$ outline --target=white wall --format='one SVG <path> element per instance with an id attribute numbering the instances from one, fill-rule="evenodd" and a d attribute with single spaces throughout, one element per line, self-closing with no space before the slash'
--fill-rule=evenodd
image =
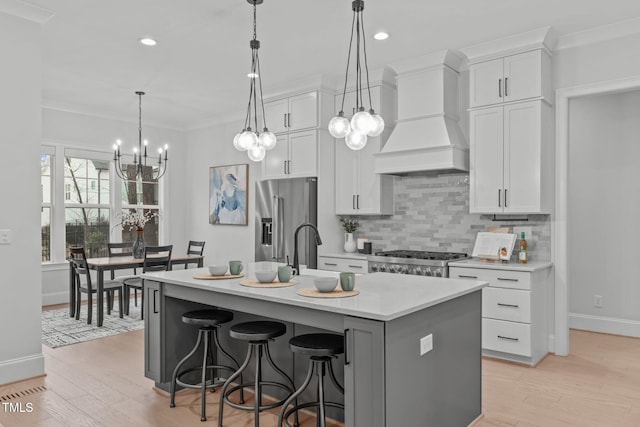
<path id="1" fill-rule="evenodd" d="M 638 189 L 640 170 L 638 163 L 640 156 L 640 91 L 585 97 L 570 101 L 569 144 L 568 217 L 569 260 L 568 273 L 570 278 L 569 289 L 570 326 L 602 331 L 640 336 L 640 290 L 638 286 L 640 250 L 640 221 L 640 193 Z M 594 308 L 594 295 L 603 296 L 603 308 Z M 622 323 L 621 329 L 606 329 Z"/>
<path id="2" fill-rule="evenodd" d="M 237 151 L 232 144 L 233 137 L 238 131 L 238 123 L 233 122 L 191 131 L 188 135 L 186 161 L 188 172 L 185 185 L 188 210 L 184 213 L 184 219 L 188 226 L 188 239 L 205 241 L 204 265 L 227 262 L 232 259 L 242 260 L 246 263 L 254 261 L 254 221 L 255 211 L 253 202 L 254 198 L 255 181 L 261 177 L 261 164 L 249 160 L 246 153 Z M 247 211 L 248 225 L 209 225 L 209 167 L 233 164 L 249 164 L 249 183 L 247 191 L 249 201 Z"/>
<path id="3" fill-rule="evenodd" d="M 186 180 L 190 173 L 186 161 L 187 144 L 185 144 L 186 137 L 184 132 L 144 124 L 144 109 L 143 112 L 143 138 L 148 139 L 153 153 L 159 147 L 169 144 L 169 162 L 167 174 L 161 179 L 161 189 L 163 196 L 163 228 L 160 235 L 162 244 L 173 244 L 175 253 L 186 253 L 189 238 L 187 237 L 188 222 L 184 220 L 185 214 L 188 210 L 186 186 Z M 75 113 L 42 108 L 42 143 L 47 144 L 57 144 L 79 148 L 109 152 L 116 139 L 121 138 L 128 154 L 138 142 L 138 124 L 135 112 L 130 122 L 91 116 Z M 68 301 L 68 267 L 66 263 L 57 265 L 44 265 L 42 273 L 42 305 L 61 303 Z"/>
<path id="4" fill-rule="evenodd" d="M 12 231 L 12 244 L 0 246 L 0 262 L 2 297 L 0 301 L 0 324 L 2 328 L 0 335 L 0 384 L 44 374 L 44 362 L 41 343 L 41 316 L 40 305 L 41 295 L 40 258 L 40 187 L 38 167 L 40 151 L 41 116 L 40 112 L 42 71 L 41 54 L 41 25 L 0 13 L 0 51 L 3 55 L 0 70 L 0 147 L 3 153 L 0 160 L 0 229 Z"/>

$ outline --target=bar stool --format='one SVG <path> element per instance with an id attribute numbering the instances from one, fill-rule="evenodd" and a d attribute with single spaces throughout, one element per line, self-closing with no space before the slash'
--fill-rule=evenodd
<path id="1" fill-rule="evenodd" d="M 331 360 L 344 352 L 344 341 L 343 336 L 335 334 L 318 333 L 295 336 L 289 340 L 291 352 L 309 356 L 310 360 L 307 375 L 303 383 L 284 403 L 280 412 L 277 426 L 281 427 L 283 422 L 287 427 L 291 427 L 287 420 L 293 412 L 296 416 L 299 410 L 310 407 L 317 407 L 317 426 L 326 427 L 325 412 L 326 405 L 344 410 L 344 404 L 333 402 L 325 402 L 324 393 L 324 379 L 327 370 L 331 381 L 340 393 L 344 394 L 344 388 L 338 383 L 333 370 Z M 318 377 L 317 386 L 317 401 L 294 405 L 290 410 L 286 408 L 309 386 L 314 371 Z"/>
<path id="2" fill-rule="evenodd" d="M 237 362 L 220 344 L 218 337 L 218 329 L 220 325 L 229 322 L 233 319 L 233 312 L 219 309 L 203 309 L 184 313 L 182 317 L 182 323 L 199 326 L 197 341 L 193 348 L 176 366 L 173 372 L 170 388 L 170 407 L 175 407 L 175 394 L 176 384 L 188 388 L 201 389 L 201 421 L 206 421 L 206 389 L 218 387 L 224 385 L 223 381 L 215 381 L 215 370 L 224 369 L 233 372 L 240 366 Z M 180 369 L 198 350 L 202 341 L 204 341 L 202 366 L 198 366 L 181 371 Z M 234 363 L 235 368 L 217 364 L 216 358 L 213 352 L 214 346 L 230 360 Z M 184 375 L 196 371 L 201 371 L 201 382 L 196 384 L 187 382 L 182 379 Z M 211 378 L 207 380 L 207 371 L 211 372 Z M 212 338 L 214 345 L 210 344 Z M 210 358 L 211 364 L 207 364 Z"/>
<path id="3" fill-rule="evenodd" d="M 259 427 L 259 413 L 264 410 L 271 409 L 282 405 L 286 398 L 270 404 L 262 404 L 262 387 L 269 386 L 286 390 L 289 396 L 294 390 L 294 385 L 291 379 L 279 368 L 275 364 L 270 355 L 268 344 L 270 340 L 283 335 L 286 331 L 286 327 L 283 323 L 271 321 L 252 321 L 234 325 L 230 329 L 230 336 L 236 339 L 248 341 L 249 345 L 245 361 L 239 369 L 227 379 L 222 388 L 220 394 L 219 421 L 218 426 L 222 427 L 224 403 L 239 410 L 253 410 L 255 427 Z M 243 405 L 242 395 L 239 404 L 230 401 L 229 396 L 236 391 L 250 386 L 254 387 L 255 397 L 254 405 Z M 271 367 L 285 380 L 286 384 L 262 380 L 262 358 L 263 354 Z M 255 379 L 253 383 L 243 383 L 240 376 L 240 384 L 230 388 L 231 383 L 247 368 L 255 353 Z"/>

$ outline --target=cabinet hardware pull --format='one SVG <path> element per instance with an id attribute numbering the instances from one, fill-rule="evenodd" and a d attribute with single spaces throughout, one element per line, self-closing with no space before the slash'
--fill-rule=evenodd
<path id="1" fill-rule="evenodd" d="M 499 189 L 498 192 L 498 206 L 501 207 L 501 189 Z"/>
<path id="2" fill-rule="evenodd" d="M 291 127 L 291 113 L 287 113 L 287 124 L 290 129 Z"/>
<path id="3" fill-rule="evenodd" d="M 350 329 L 345 329 L 344 332 L 344 364 L 345 366 L 350 364 L 350 361 L 348 357 L 348 350 L 349 346 L 348 333 Z"/>
<path id="4" fill-rule="evenodd" d="M 499 79 L 498 90 L 499 88 L 499 97 L 502 98 L 502 79 Z"/>
<path id="5" fill-rule="evenodd" d="M 361 269 L 364 267 L 357 265 L 348 265 L 348 267 L 352 268 L 356 268 Z"/>
<path id="6" fill-rule="evenodd" d="M 497 338 L 505 340 L 513 341 L 516 342 L 520 340 L 517 338 L 515 338 L 503 336 L 498 335 Z"/>
<path id="7" fill-rule="evenodd" d="M 156 290 L 154 290 L 153 293 L 153 313 L 156 314 L 158 313 L 156 305 L 156 296 L 158 291 Z"/>
<path id="8" fill-rule="evenodd" d="M 291 174 L 290 168 L 291 162 L 291 160 L 288 160 L 287 163 L 287 173 L 290 174 Z"/>
<path id="9" fill-rule="evenodd" d="M 324 265 L 329 266 L 337 266 L 337 263 L 330 263 L 324 262 Z"/>
<path id="10" fill-rule="evenodd" d="M 508 278 L 504 278 L 498 277 L 497 280 L 502 281 L 507 281 L 518 282 L 519 280 L 520 279 Z"/>
<path id="11" fill-rule="evenodd" d="M 468 278 L 477 279 L 477 276 L 467 275 L 458 275 L 459 278 Z"/>
<path id="12" fill-rule="evenodd" d="M 359 195 L 356 195 L 356 208 L 359 209 Z"/>
<path id="13" fill-rule="evenodd" d="M 287 125 L 287 115 L 285 112 L 283 115 L 283 125 L 286 129 Z"/>
<path id="14" fill-rule="evenodd" d="M 355 204 L 355 195 L 356 194 L 352 195 L 352 209 L 356 210 L 354 209 L 356 209 Z"/>
<path id="15" fill-rule="evenodd" d="M 509 78 L 505 77 L 504 82 L 504 94 L 506 98 L 508 95 L 508 79 Z"/>
<path id="16" fill-rule="evenodd" d="M 509 304 L 501 303 L 497 303 L 498 306 L 504 307 L 519 308 L 519 305 Z"/>
<path id="17" fill-rule="evenodd" d="M 287 160 L 283 161 L 283 174 L 287 174 L 286 165 L 287 162 L 285 161 Z"/>
<path id="18" fill-rule="evenodd" d="M 507 189 L 505 189 L 504 192 L 504 206 L 505 208 L 508 207 L 507 204 Z"/>

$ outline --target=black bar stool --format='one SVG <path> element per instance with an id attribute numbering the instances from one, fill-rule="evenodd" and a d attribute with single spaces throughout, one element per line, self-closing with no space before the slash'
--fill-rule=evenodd
<path id="1" fill-rule="evenodd" d="M 262 387 L 267 386 L 283 389 L 290 395 L 294 390 L 294 385 L 291 379 L 279 368 L 275 364 L 270 355 L 268 344 L 270 340 L 283 335 L 286 331 L 286 325 L 280 322 L 268 321 L 252 321 L 234 325 L 230 329 L 230 337 L 238 339 L 248 341 L 249 345 L 246 358 L 241 367 L 227 379 L 222 388 L 220 394 L 219 421 L 217 426 L 222 427 L 224 403 L 239 410 L 253 410 L 255 427 L 259 427 L 259 413 L 264 410 L 271 409 L 282 405 L 286 398 L 270 404 L 262 404 Z M 243 400 L 241 395 L 240 404 L 231 402 L 229 398 L 232 393 L 250 386 L 254 387 L 255 397 L 254 406 L 242 405 Z M 262 380 L 262 358 L 263 354 L 271 367 L 285 380 L 286 384 Z M 255 379 L 253 383 L 243 383 L 241 374 L 248 366 L 255 353 Z M 230 388 L 231 383 L 240 376 L 240 384 Z"/>
<path id="2" fill-rule="evenodd" d="M 302 409 L 310 407 L 317 407 L 317 426 L 326 427 L 325 412 L 326 405 L 344 410 L 344 404 L 333 402 L 325 402 L 324 393 L 324 379 L 327 370 L 331 381 L 340 392 L 344 395 L 344 389 L 338 382 L 332 367 L 331 360 L 344 352 L 344 339 L 342 335 L 322 333 L 315 333 L 296 336 L 290 339 L 289 344 L 292 352 L 310 356 L 309 368 L 304 382 L 284 403 L 280 412 L 277 426 L 281 427 L 283 422 L 288 427 L 292 427 L 287 421 L 291 414 L 295 414 L 297 423 L 297 412 Z M 286 408 L 309 386 L 314 371 L 318 377 L 317 386 L 317 401 L 295 405 L 290 409 Z"/>
<path id="3" fill-rule="evenodd" d="M 170 407 L 175 407 L 175 394 L 176 384 L 188 388 L 201 389 L 201 421 L 206 421 L 206 389 L 222 386 L 224 382 L 220 381 L 216 382 L 216 370 L 223 369 L 233 372 L 240 366 L 237 362 L 220 344 L 218 337 L 218 330 L 219 326 L 232 320 L 234 315 L 231 311 L 216 309 L 207 309 L 187 312 L 182 315 L 182 323 L 199 326 L 197 341 L 193 348 L 176 366 L 173 372 L 170 388 Z M 198 350 L 202 341 L 204 341 L 202 366 L 198 366 L 181 371 L 180 369 Z M 229 359 L 233 362 L 236 368 L 217 364 L 214 352 L 214 346 Z M 183 381 L 182 376 L 195 371 L 201 371 L 201 382 L 196 384 Z M 207 381 L 207 372 L 211 372 L 211 377 Z M 213 345 L 211 345 L 211 339 L 213 339 Z"/>

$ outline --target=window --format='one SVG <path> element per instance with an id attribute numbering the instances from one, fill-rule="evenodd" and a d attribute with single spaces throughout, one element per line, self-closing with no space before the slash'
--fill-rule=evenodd
<path id="1" fill-rule="evenodd" d="M 107 244 L 110 240 L 110 190 L 109 163 L 103 160 L 87 159 L 65 156 L 64 163 L 65 203 L 64 209 L 66 246 L 84 246 L 88 257 L 108 256 Z M 97 185 L 92 184 L 95 180 Z"/>
<path id="2" fill-rule="evenodd" d="M 121 197 L 122 196 L 121 204 L 123 212 L 127 211 L 132 212 L 142 209 L 142 213 L 146 213 L 159 214 L 158 189 L 158 183 L 157 179 L 153 179 L 153 168 L 148 166 L 143 168 L 142 179 L 135 180 L 136 172 L 136 165 L 127 165 L 127 176 L 131 179 L 122 181 Z M 144 233 L 145 243 L 151 245 L 159 245 L 159 217 L 157 216 L 144 227 Z M 122 229 L 122 241 L 125 242 L 129 241 L 134 242 L 136 235 L 136 230 Z"/>
<path id="3" fill-rule="evenodd" d="M 41 254 L 42 262 L 47 262 L 51 261 L 51 234 L 52 202 L 51 198 L 52 192 L 52 154 L 42 154 L 40 158 L 41 164 L 41 190 L 42 196 L 41 219 Z"/>

